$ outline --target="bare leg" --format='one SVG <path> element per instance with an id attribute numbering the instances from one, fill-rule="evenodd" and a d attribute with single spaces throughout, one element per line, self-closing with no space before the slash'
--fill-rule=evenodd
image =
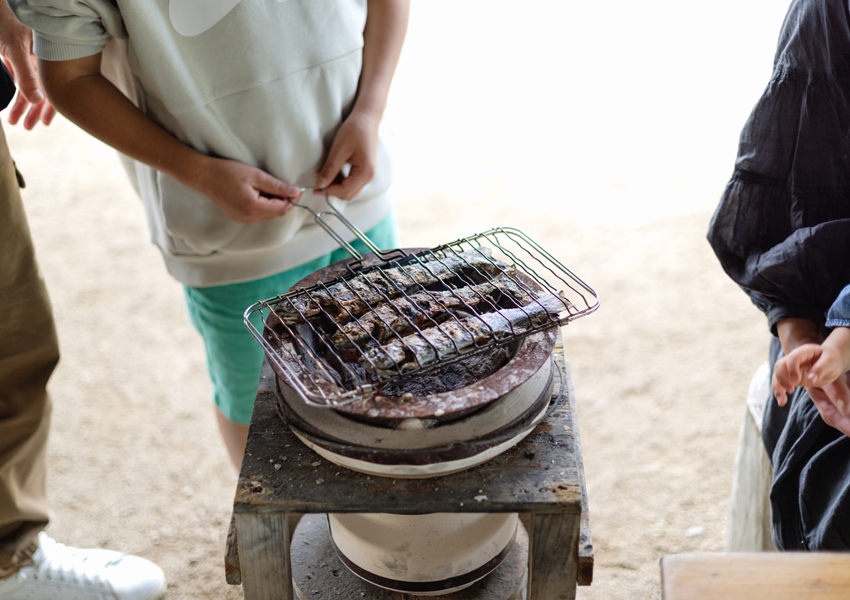
<path id="1" fill-rule="evenodd" d="M 232 462 L 238 471 L 240 469 L 248 434 L 249 425 L 245 425 L 229 420 L 217 407 L 215 408 L 218 425 Z"/>

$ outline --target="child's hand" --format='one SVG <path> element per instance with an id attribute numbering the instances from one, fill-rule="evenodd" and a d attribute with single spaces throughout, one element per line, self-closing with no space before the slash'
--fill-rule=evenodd
<path id="1" fill-rule="evenodd" d="M 809 371 L 820 357 L 824 348 L 819 344 L 810 343 L 799 346 L 775 363 L 772 381 L 772 389 L 779 405 L 784 406 L 787 401 L 787 394 L 792 393 L 796 387 L 808 384 Z"/>
<path id="2" fill-rule="evenodd" d="M 809 370 L 807 381 L 807 385 L 816 385 L 821 386 L 831 383 L 839 378 L 845 371 L 843 361 L 843 357 L 840 350 L 825 343 L 821 348 L 821 352 L 815 363 Z"/>
<path id="3" fill-rule="evenodd" d="M 358 194 L 365 184 L 374 178 L 377 161 L 378 135 L 379 119 L 367 113 L 352 112 L 350 116 L 344 121 L 336 135 L 327 159 L 316 181 L 316 194 L 323 194 L 322 188 L 331 195 L 344 200 L 350 200 Z M 339 182 L 335 181 L 345 163 L 351 166 L 348 176 Z"/>
<path id="4" fill-rule="evenodd" d="M 197 188 L 219 206 L 226 215 L 235 221 L 242 223 L 251 223 L 271 220 L 284 215 L 290 211 L 300 198 L 301 193 L 299 188 L 284 182 L 259 169 L 235 161 L 210 157 L 204 164 Z"/>

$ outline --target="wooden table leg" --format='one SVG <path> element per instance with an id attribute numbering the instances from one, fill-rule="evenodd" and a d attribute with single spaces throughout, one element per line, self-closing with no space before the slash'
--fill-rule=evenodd
<path id="1" fill-rule="evenodd" d="M 579 554 L 578 547 L 580 529 L 581 515 L 567 514 L 546 514 L 536 513 L 523 515 L 523 521 L 529 531 L 529 547 L 528 600 L 574 600 L 576 593 Z"/>
<path id="2" fill-rule="evenodd" d="M 300 516 L 286 513 L 273 514 L 236 514 L 236 523 L 240 570 L 245 600 L 294 600 L 290 551 L 291 538 Z"/>

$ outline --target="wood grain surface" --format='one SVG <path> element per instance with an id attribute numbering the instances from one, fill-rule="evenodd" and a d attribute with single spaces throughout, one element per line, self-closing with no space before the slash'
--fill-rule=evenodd
<path id="1" fill-rule="evenodd" d="M 850 553 L 788 553 L 681 554 L 663 556 L 661 563 L 662 587 L 663 600 L 842 600 L 850 597 Z"/>

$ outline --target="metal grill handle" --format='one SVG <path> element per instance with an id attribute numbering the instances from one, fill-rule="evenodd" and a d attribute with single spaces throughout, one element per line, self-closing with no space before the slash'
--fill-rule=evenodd
<path id="1" fill-rule="evenodd" d="M 330 198 L 326 189 L 307 186 L 299 188 L 302 193 L 312 190 L 318 190 L 324 193 L 325 201 L 330 211 L 317 212 L 308 206 L 292 203 L 294 207 L 300 208 L 309 212 L 313 215 L 315 222 L 321 227 L 343 248 L 354 258 L 358 261 L 362 260 L 362 255 L 349 243 L 324 219 L 328 216 L 335 217 L 352 233 L 369 248 L 369 250 L 386 262 L 392 254 L 398 254 L 397 250 L 384 251 L 380 249 L 358 228 L 352 223 L 330 202 Z"/>

